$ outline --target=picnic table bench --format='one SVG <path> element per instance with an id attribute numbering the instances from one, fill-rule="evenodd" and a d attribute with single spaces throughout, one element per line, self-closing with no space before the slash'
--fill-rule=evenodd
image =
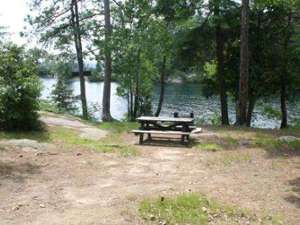
<path id="1" fill-rule="evenodd" d="M 145 116 L 137 118 L 137 120 L 140 124 L 140 126 L 139 130 L 135 130 L 131 131 L 136 135 L 139 135 L 139 143 L 143 145 L 144 139 L 144 135 L 146 134 L 148 135 L 148 139 L 151 140 L 153 135 L 157 134 L 158 135 L 165 135 L 180 136 L 181 138 L 181 142 L 184 144 L 186 140 L 188 142 L 192 130 L 195 129 L 194 123 L 194 119 L 192 118 L 187 118 L 165 117 L 154 117 Z"/>

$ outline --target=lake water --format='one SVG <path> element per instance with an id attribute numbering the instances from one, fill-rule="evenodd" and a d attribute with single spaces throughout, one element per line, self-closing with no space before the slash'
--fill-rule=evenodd
<path id="1" fill-rule="evenodd" d="M 178 112 L 181 114 L 187 114 L 191 112 L 194 112 L 196 118 L 203 120 L 209 124 L 211 121 L 220 110 L 219 98 L 217 96 L 209 98 L 207 98 L 202 95 L 200 84 L 167 84 L 166 86 L 165 97 L 161 115 L 166 116 L 172 116 L 174 112 Z M 101 117 L 101 105 L 103 89 L 103 82 L 98 82 L 94 83 L 86 81 L 86 94 L 89 107 L 92 108 L 93 116 L 98 119 Z M 125 99 L 117 95 L 116 92 L 118 85 L 117 83 L 112 83 L 111 108 L 111 113 L 114 118 L 119 120 L 123 119 L 127 111 L 127 103 Z M 259 105 L 255 108 L 254 113 L 253 126 L 263 128 L 276 128 L 280 126 L 280 120 L 269 118 L 262 113 L 263 109 L 263 105 Z M 56 82 L 56 80 L 52 78 L 42 78 L 43 88 L 41 99 L 49 99 L 53 86 Z M 289 117 L 290 121 L 300 117 L 300 99 L 298 98 L 289 104 Z M 76 96 L 80 94 L 80 87 L 79 80 L 73 80 L 70 85 L 71 85 L 74 91 L 74 95 Z M 229 101 L 229 114 L 231 122 L 235 121 L 235 107 L 233 103 Z M 275 110 L 280 110 L 279 99 L 268 100 L 267 104 L 272 106 Z M 156 87 L 153 99 L 153 109 L 156 109 L 159 93 L 159 87 Z"/>

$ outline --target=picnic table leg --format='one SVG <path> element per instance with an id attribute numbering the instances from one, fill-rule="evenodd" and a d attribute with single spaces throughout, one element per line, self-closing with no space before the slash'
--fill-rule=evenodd
<path id="1" fill-rule="evenodd" d="M 139 144 L 143 144 L 143 134 L 141 132 L 139 139 Z"/>
<path id="2" fill-rule="evenodd" d="M 181 138 L 181 143 L 184 144 L 185 139 L 185 135 L 182 135 Z"/>
<path id="3" fill-rule="evenodd" d="M 188 135 L 186 136 L 187 142 L 188 145 L 190 141 L 190 136 Z"/>

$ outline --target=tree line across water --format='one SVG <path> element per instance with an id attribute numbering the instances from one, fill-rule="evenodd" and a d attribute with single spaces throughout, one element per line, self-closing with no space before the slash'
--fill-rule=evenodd
<path id="1" fill-rule="evenodd" d="M 163 106 L 166 81 L 179 74 L 187 79 L 193 74 L 201 85 L 205 96 L 220 95 L 220 116 L 222 125 L 229 125 L 228 106 L 228 98 L 233 99 L 236 104 L 236 124 L 242 126 L 251 126 L 253 111 L 257 102 L 264 97 L 279 97 L 281 104 L 281 128 L 288 127 L 288 101 L 300 92 L 300 0 L 244 0 L 240 1 L 226 0 L 97 0 L 30 0 L 31 14 L 27 16 L 28 29 L 23 35 L 37 38 L 42 45 L 51 49 L 52 54 L 43 47 L 27 50 L 5 42 L 1 42 L 0 69 L 0 124 L 4 127 L 17 127 L 13 121 L 20 121 L 16 124 L 23 124 L 22 120 L 15 119 L 25 115 L 23 104 L 33 109 L 25 112 L 35 112 L 38 107 L 37 99 L 41 88 L 35 75 L 49 73 L 49 58 L 53 74 L 57 74 L 58 82 L 53 94 L 59 107 L 68 109 L 72 101 L 68 100 L 71 94 L 67 87 L 67 78 L 72 72 L 72 66 L 75 62 L 80 79 L 80 95 L 82 118 L 89 119 L 84 73 L 87 60 L 92 59 L 97 62 L 95 74 L 101 75 L 104 82 L 102 106 L 102 121 L 113 121 L 110 111 L 112 78 L 119 83 L 118 94 L 128 101 L 127 117 L 131 121 L 141 115 L 153 114 L 158 117 Z M 154 87 L 158 82 L 161 87 L 157 109 L 152 109 L 151 104 Z M 34 121 L 36 113 L 29 113 Z"/>

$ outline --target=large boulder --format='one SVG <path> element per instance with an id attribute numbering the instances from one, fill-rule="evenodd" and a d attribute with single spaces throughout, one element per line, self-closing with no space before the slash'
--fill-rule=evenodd
<path id="1" fill-rule="evenodd" d="M 279 136 L 279 141 L 283 142 L 288 143 L 296 141 L 300 141 L 300 138 L 299 138 L 292 136 L 281 136 L 280 138 Z"/>

